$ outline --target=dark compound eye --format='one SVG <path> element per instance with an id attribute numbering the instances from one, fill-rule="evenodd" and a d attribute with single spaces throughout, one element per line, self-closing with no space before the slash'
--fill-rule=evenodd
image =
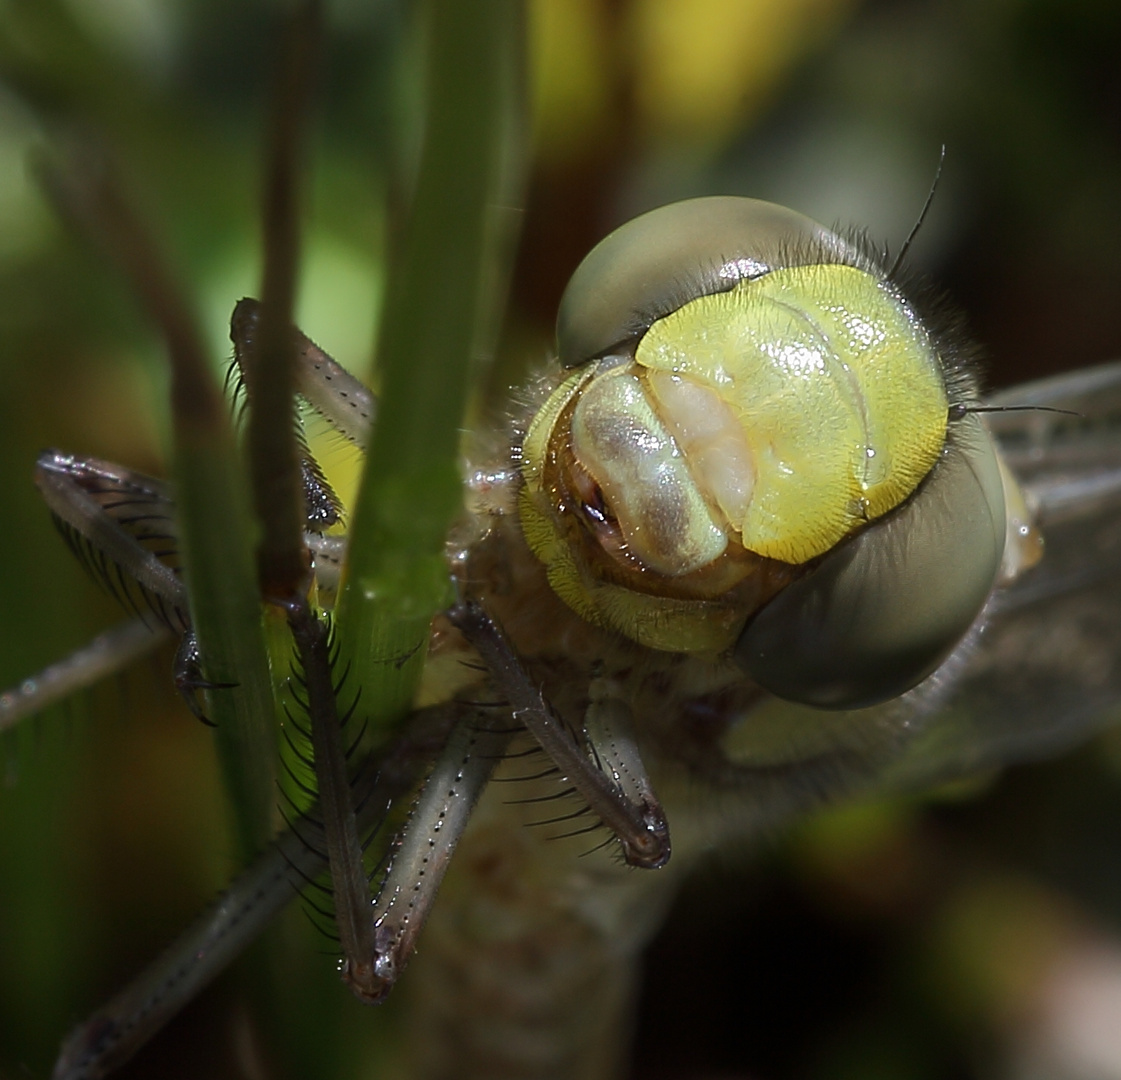
<path id="1" fill-rule="evenodd" d="M 654 210 L 626 223 L 598 244 L 576 269 L 561 300 L 557 326 L 558 352 L 563 367 L 573 368 L 610 353 L 618 346 L 629 347 L 655 322 L 697 297 L 727 291 L 738 281 L 758 277 L 776 268 L 843 262 L 859 264 L 864 258 L 852 244 L 803 215 L 772 203 L 737 197 L 710 197 L 679 202 Z"/>

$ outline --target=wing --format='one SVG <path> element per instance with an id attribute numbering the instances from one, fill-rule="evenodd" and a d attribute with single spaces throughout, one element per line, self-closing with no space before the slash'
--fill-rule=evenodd
<path id="1" fill-rule="evenodd" d="M 993 597 L 986 622 L 938 712 L 887 776 L 892 783 L 913 786 L 1011 762 L 1047 756 L 1089 736 L 1121 715 L 1121 362 L 1010 388 L 991 398 L 992 405 L 1007 407 L 1035 406 L 1069 412 L 1015 411 L 989 414 L 1006 460 L 1034 505 L 1046 547 L 1042 562 Z"/>
<path id="2" fill-rule="evenodd" d="M 776 824 L 813 805 L 856 795 L 918 789 L 1009 763 L 1048 756 L 1084 739 L 1121 716 L 1121 365 L 1117 363 L 1016 387 L 993 397 L 990 404 L 1018 410 L 990 414 L 989 421 L 1037 519 L 1046 546 L 1040 563 L 992 595 L 982 620 L 937 673 L 903 697 L 873 708 L 829 713 L 764 697 L 725 737 L 723 767 L 705 763 L 705 778 L 716 797 L 718 820 L 728 834 L 741 837 Z M 1070 411 L 1018 411 L 1023 405 Z"/>

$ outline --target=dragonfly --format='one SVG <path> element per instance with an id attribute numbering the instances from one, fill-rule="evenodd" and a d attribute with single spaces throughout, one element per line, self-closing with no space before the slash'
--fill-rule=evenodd
<path id="1" fill-rule="evenodd" d="M 626 746 L 616 757 L 606 747 L 634 740 L 661 748 L 638 755 L 652 773 L 636 780 L 638 792 L 656 791 L 672 840 L 672 858 L 659 870 L 627 869 L 612 857 L 616 846 L 590 853 L 603 835 L 556 837 L 563 824 L 533 825 L 560 790 L 553 776 L 524 779 L 525 762 L 541 761 L 543 752 L 524 734 L 516 746 L 474 761 L 502 758 L 494 782 L 483 789 L 423 932 L 421 951 L 403 976 L 417 985 L 413 1045 L 429 1071 L 493 1074 L 495 1046 L 519 1050 L 553 1075 L 611 1069 L 621 1052 L 617 1035 L 634 976 L 633 962 L 681 878 L 706 851 L 778 826 L 817 804 L 870 791 L 908 790 L 1021 758 L 1051 753 L 1109 721 L 1117 701 L 1111 659 L 1117 655 L 1115 573 L 1110 554 L 1116 509 L 1115 369 L 1103 369 L 1013 391 L 988 406 L 1036 406 L 1039 411 L 983 414 L 969 393 L 945 406 L 956 421 L 988 425 L 1025 497 L 1011 517 L 1042 532 L 1046 553 L 1036 568 L 995 568 L 960 638 L 933 650 L 903 682 L 937 668 L 914 689 L 898 684 L 887 701 L 867 707 L 862 688 L 847 708 L 822 710 L 820 701 L 798 702 L 789 678 L 772 686 L 737 669 L 735 686 L 688 695 L 700 744 L 677 742 L 656 680 L 632 700 L 620 688 L 621 672 L 601 669 L 603 629 L 588 631 L 580 613 L 543 579 L 543 559 L 507 560 L 488 546 L 496 542 L 485 528 L 453 538 L 454 566 L 464 584 L 498 577 L 479 592 L 502 616 L 465 629 L 463 611 L 436 623 L 445 650 L 432 653 L 432 700 L 444 696 L 447 656 L 479 709 L 497 710 L 519 690 L 518 665 L 527 665 L 551 707 L 588 725 L 616 720 L 613 739 L 601 728 L 593 739 L 601 775 L 619 775 L 637 760 Z M 291 863 L 310 876 L 322 859 L 296 836 L 289 836 L 230 890 L 225 903 L 69 1044 L 84 1051 L 106 1031 L 106 1016 L 128 1017 L 127 1004 L 168 998 L 152 991 L 173 976 L 183 998 L 213 974 L 214 967 L 182 968 L 174 957 L 199 956 L 221 965 L 303 880 Z M 524 529 L 516 494 L 531 480 L 506 453 L 492 461 L 484 450 L 465 472 L 475 519 Z M 450 753 L 430 776 L 464 761 L 437 703 L 414 716 L 398 756 L 383 759 L 381 774 L 401 800 L 418 781 L 408 768 L 440 746 Z M 553 634 L 575 626 L 562 655 L 577 677 L 541 673 L 541 651 L 519 626 L 540 622 Z M 113 665 L 129 654 L 128 633 L 49 673 L 37 685 L 93 670 L 91 656 Z M 501 692 L 488 702 L 477 702 L 477 668 L 465 665 L 458 645 L 470 631 L 476 650 L 497 649 L 487 667 Z M 581 961 L 543 972 L 558 979 L 543 999 L 524 964 L 527 954 L 539 960 L 545 955 Z M 584 513 L 591 532 L 620 517 L 593 488 Z M 569 314 L 581 315 L 601 292 L 596 274 L 575 288 Z M 563 808 L 579 828 L 587 817 L 578 791 Z M 767 276 L 739 263 L 755 255 L 731 260 L 735 282 Z M 683 764 L 704 778 L 705 798 L 681 778 Z M 527 569 L 537 580 L 506 589 L 501 578 Z M 490 627 L 502 624 L 518 648 L 506 654 Z M 268 903 L 230 907 L 230 898 L 257 897 L 265 880 Z M 590 348 L 609 356 L 634 328 Z M 146 1004 L 137 1030 L 160 1020 Z M 448 999 L 450 985 L 468 986 L 464 998 Z M 674 685 L 698 677 L 687 670 L 673 672 Z M 640 641 L 622 648 L 668 652 Z M 531 619 L 519 620 L 519 602 L 532 606 Z M 989 595 L 997 572 L 1010 579 Z M 588 719 L 585 697 L 600 707 Z"/>
<path id="2" fill-rule="evenodd" d="M 355 814 L 361 830 L 384 800 L 415 799 L 369 911 L 393 945 L 377 954 L 384 980 L 357 995 L 380 1000 L 421 942 L 404 978 L 414 980 L 415 1075 L 599 1075 L 629 1004 L 635 962 L 680 881 L 708 851 L 756 836 L 820 804 L 869 792 L 906 791 L 1055 750 L 1109 722 L 1118 707 L 1117 573 L 1110 556 L 1121 509 L 1121 454 L 1115 437 L 1121 364 L 1068 375 L 980 400 L 944 345 L 934 343 L 874 255 L 791 211 L 747 198 L 705 198 L 656 210 L 617 230 L 587 257 L 562 300 L 557 363 L 495 457 L 479 451 L 464 468 L 468 513 L 448 545 L 463 600 L 436 620 L 421 708 L 380 764 L 373 796 Z M 805 550 L 762 556 L 727 466 L 749 461 L 758 497 L 766 497 L 767 463 L 720 391 L 742 374 L 729 362 L 766 334 L 760 355 L 790 355 L 811 342 L 863 340 L 873 360 L 882 335 L 850 333 L 872 322 L 893 328 L 905 379 L 908 353 L 939 365 L 911 374 L 905 403 L 932 415 L 906 419 L 907 437 L 929 421 L 938 445 L 913 479 L 882 500 L 862 471 L 861 504 L 843 498 L 836 537 L 804 540 L 796 504 L 789 530 Z M 169 952 L 67 1039 L 56 1076 L 104 1075 L 214 974 L 329 860 L 298 820 Z M 104 463 L 51 450 L 41 457 L 37 481 L 71 545 L 122 598 L 184 636 L 176 666 L 195 711 L 189 615 L 176 568 L 172 495 L 165 485 Z M 370 393 L 302 335 L 299 391 L 341 433 L 363 447 L 376 409 Z M 340 509 L 309 451 L 304 469 L 308 535 L 321 605 L 331 605 L 345 551 Z M 676 516 L 673 530 L 657 530 L 664 506 L 632 497 L 648 455 L 668 449 L 649 469 Z M 699 555 L 689 519 L 695 512 L 709 536 L 715 506 L 722 507 L 723 545 Z M 248 351 L 259 308 L 243 300 L 234 315 L 235 353 Z M 857 445 L 863 458 L 905 456 L 880 428 Z M 717 342 L 718 374 L 697 365 L 698 342 L 725 333 Z M 847 357 L 844 377 L 859 380 L 868 355 Z M 933 507 L 935 548 L 924 542 L 923 507 Z M 784 405 L 819 423 L 793 389 Z M 681 507 L 697 475 L 706 497 Z M 127 624 L 118 659 L 127 657 L 136 624 Z M 872 551 L 853 584 L 844 571 Z M 848 333 L 829 336 L 826 309 Z M 876 632 L 891 617 L 898 625 L 885 639 Z M 691 470 L 665 477 L 692 454 Z"/>

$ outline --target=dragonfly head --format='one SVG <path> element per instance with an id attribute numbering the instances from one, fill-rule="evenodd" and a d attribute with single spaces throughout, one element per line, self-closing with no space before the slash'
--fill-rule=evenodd
<path id="1" fill-rule="evenodd" d="M 785 698 L 828 707 L 851 707 L 896 696 L 930 674 L 971 626 L 993 586 L 1004 544 L 1004 498 L 993 446 L 977 417 L 950 407 L 956 381 L 942 349 L 900 291 L 863 247 L 774 204 L 739 198 L 706 198 L 666 206 L 623 225 L 593 249 L 569 282 L 558 317 L 558 358 L 567 375 L 534 417 L 523 445 L 522 527 L 556 592 L 583 617 L 652 648 L 676 652 L 728 652 L 764 687 Z"/>

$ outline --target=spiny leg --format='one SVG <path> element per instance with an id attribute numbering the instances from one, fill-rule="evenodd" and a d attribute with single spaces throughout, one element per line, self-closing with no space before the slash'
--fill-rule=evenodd
<path id="1" fill-rule="evenodd" d="M 346 749 L 343 744 L 329 626 L 308 600 L 309 580 L 303 568 L 313 566 L 310 550 L 322 529 L 340 521 L 342 509 L 305 444 L 299 423 L 291 427 L 295 413 L 289 399 L 285 427 L 301 473 L 303 527 L 297 536 L 284 528 L 289 516 L 277 513 L 274 495 L 257 491 L 257 504 L 267 531 L 271 527 L 276 535 L 258 550 L 258 567 L 265 597 L 285 611 L 300 670 L 292 672 L 307 698 L 291 693 L 307 717 L 310 757 L 303 762 L 313 770 L 318 801 L 316 826 L 321 832 L 330 873 L 335 922 L 343 955 L 342 977 L 361 1001 L 377 1001 L 380 992 L 373 974 L 374 938 L 369 881 L 366 874 Z M 236 307 L 230 324 L 236 363 L 255 411 L 265 371 L 283 358 L 287 364 L 307 354 L 308 339 L 286 326 L 272 326 L 274 355 L 264 355 L 263 305 L 244 299 Z M 263 466 L 254 472 L 254 485 L 295 496 L 295 489 L 269 476 L 269 448 L 262 433 L 251 424 L 249 435 L 251 457 Z M 267 521 L 263 507 L 274 511 Z"/>
<path id="2" fill-rule="evenodd" d="M 292 328 L 296 350 L 296 388 L 299 394 L 341 434 L 364 452 L 367 446 L 376 411 L 376 400 L 369 389 L 299 330 Z M 246 297 L 236 305 L 231 321 L 231 337 L 235 346 L 235 360 L 242 371 L 255 345 L 261 314 L 261 302 Z"/>
<path id="3" fill-rule="evenodd" d="M 35 480 L 63 536 L 75 555 L 123 606 L 135 612 L 139 621 L 165 626 L 181 635 L 173 664 L 173 679 L 182 699 L 195 717 L 209 724 L 199 693 L 234 685 L 209 681 L 202 674 L 198 645 L 189 621 L 186 589 L 179 572 L 179 539 L 174 517 L 174 505 L 168 484 L 118 465 L 96 459 L 47 450 L 37 460 Z"/>
<path id="4" fill-rule="evenodd" d="M 585 732 L 593 753 L 602 769 L 611 779 L 627 803 L 655 822 L 660 821 L 665 830 L 664 816 L 641 756 L 634 733 L 635 720 L 632 708 L 614 681 L 601 677 L 593 680 L 589 688 L 590 702 L 584 716 Z M 669 839 L 665 833 L 666 854 L 660 866 L 669 856 Z"/>
<path id="5" fill-rule="evenodd" d="M 259 551 L 259 566 L 267 597 L 284 609 L 294 644 L 299 670 L 292 673 L 307 698 L 291 693 L 307 717 L 310 757 L 303 760 L 314 772 L 317 802 L 315 826 L 321 835 L 330 873 L 335 922 L 343 956 L 342 977 L 359 999 L 371 1003 L 381 995 L 373 970 L 375 947 L 369 882 L 364 864 L 347 751 L 344 747 L 329 625 L 311 605 L 307 595 L 308 580 L 291 569 L 320 562 L 332 570 L 336 561 L 318 557 L 324 545 L 321 531 L 341 521 L 342 508 L 306 445 L 297 420 L 294 439 L 303 495 L 303 530 L 300 536 L 276 537 L 269 554 L 273 569 L 266 571 L 263 553 Z M 230 324 L 236 364 L 252 405 L 256 406 L 255 394 L 261 389 L 260 348 L 262 305 L 246 298 L 237 304 Z M 295 387 L 308 396 L 305 358 L 315 347 L 294 328 L 287 343 L 297 359 Z M 313 371 L 310 381 L 317 384 L 324 376 Z M 278 576 L 275 567 L 288 567 L 289 573 Z M 250 444 L 252 449 L 254 429 L 250 427 Z M 317 397 L 331 399 L 329 392 Z"/>
<path id="6" fill-rule="evenodd" d="M 225 893 L 140 975 L 66 1037 L 53 1073 L 55 1080 L 90 1080 L 107 1074 L 127 1061 L 250 944 L 305 883 L 321 874 L 328 864 L 322 853 L 306 843 L 295 827 L 287 830 L 229 886 Z M 399 737 L 355 793 L 357 829 L 363 834 L 376 827 L 386 805 L 413 791 L 430 762 L 449 741 L 449 735 L 462 716 L 462 708 L 443 704 L 415 714 Z M 319 808 L 312 806 L 307 816 L 316 817 Z"/>
<path id="7" fill-rule="evenodd" d="M 399 976 L 414 949 L 418 935 L 432 907 L 449 862 L 473 810 L 498 760 L 503 756 L 512 732 L 493 731 L 479 725 L 479 717 L 470 715 L 459 721 L 428 778 L 406 825 L 397 838 L 391 863 L 373 907 L 376 942 L 374 969 L 384 997 Z"/>
<path id="8" fill-rule="evenodd" d="M 306 536 L 320 535 L 341 523 L 345 515 L 342 502 L 331 486 L 308 446 L 302 420 L 296 411 L 294 437 L 304 504 L 303 513 Z M 243 298 L 235 307 L 230 324 L 230 338 L 234 347 L 234 356 L 226 375 L 226 389 L 232 393 L 236 414 L 240 423 L 249 404 L 250 386 L 249 370 L 256 361 L 257 339 L 261 305 L 256 299 Z M 311 345 L 298 329 L 291 328 L 295 349 L 302 353 L 304 343 Z"/>
<path id="9" fill-rule="evenodd" d="M 382 994 L 373 969 L 374 935 L 369 884 L 364 867 L 352 789 L 342 740 L 328 629 L 305 601 L 292 603 L 287 617 L 302 668 L 318 798 L 318 809 L 329 861 L 336 922 L 344 960 L 342 971 L 343 979 L 361 1000 L 374 1003 Z"/>
<path id="10" fill-rule="evenodd" d="M 171 628 L 182 631 L 189 625 L 186 590 L 177 570 L 178 541 L 173 519 L 173 505 L 165 483 L 102 460 L 47 450 L 37 460 L 34 479 L 64 538 L 77 556 L 120 602 L 144 619 L 142 607 Z"/>
<path id="11" fill-rule="evenodd" d="M 609 779 L 552 709 L 497 625 L 477 601 L 463 601 L 450 610 L 449 617 L 486 664 L 508 700 L 515 717 L 523 723 L 601 821 L 620 839 L 626 863 L 643 868 L 657 868 L 665 864 L 670 854 L 669 828 L 663 809 L 655 797 L 632 738 L 620 737 L 627 723 L 620 699 L 612 697 L 607 687 L 601 688 L 601 701 L 593 700 L 593 725 L 613 729 L 620 735 L 615 742 L 614 761 L 610 766 L 616 779 Z"/>

